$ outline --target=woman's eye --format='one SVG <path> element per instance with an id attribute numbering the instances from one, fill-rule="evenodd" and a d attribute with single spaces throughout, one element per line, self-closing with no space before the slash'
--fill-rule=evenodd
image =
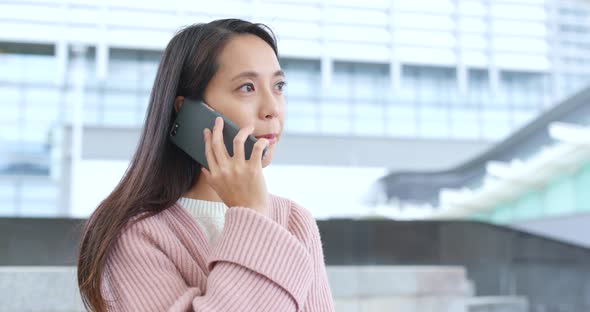
<path id="1" fill-rule="evenodd" d="M 247 92 L 253 92 L 255 90 L 253 84 L 249 83 L 248 83 L 246 84 L 245 84 L 240 87 L 240 91 Z"/>
<path id="2" fill-rule="evenodd" d="M 279 82 L 275 85 L 277 89 L 277 90 L 282 91 L 283 91 L 284 87 L 288 84 L 284 81 L 280 81 L 282 82 Z"/>

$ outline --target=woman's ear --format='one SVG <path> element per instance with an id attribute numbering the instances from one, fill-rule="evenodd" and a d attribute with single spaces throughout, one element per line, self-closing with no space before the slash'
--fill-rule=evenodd
<path id="1" fill-rule="evenodd" d="M 176 113 L 178 113 L 184 101 L 184 97 L 182 96 L 177 96 L 175 99 L 174 106 L 174 110 L 175 108 Z"/>

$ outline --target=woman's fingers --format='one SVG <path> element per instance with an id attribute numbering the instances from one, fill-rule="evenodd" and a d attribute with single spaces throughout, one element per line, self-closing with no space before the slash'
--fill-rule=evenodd
<path id="1" fill-rule="evenodd" d="M 252 163 L 261 165 L 262 163 L 262 155 L 265 148 L 268 147 L 269 143 L 270 142 L 266 139 L 262 138 L 256 142 L 253 148 L 252 155 L 250 159 Z"/>
<path id="2" fill-rule="evenodd" d="M 201 167 L 201 173 L 204 177 L 206 182 L 211 183 L 211 175 L 210 171 L 205 168 L 206 167 Z"/>
<path id="3" fill-rule="evenodd" d="M 209 168 L 209 171 L 217 171 L 218 164 L 211 146 L 211 131 L 207 128 L 203 132 L 205 144 L 205 154 Z"/>
<path id="4" fill-rule="evenodd" d="M 245 143 L 249 135 L 253 132 L 254 128 L 253 126 L 249 126 L 241 129 L 240 130 L 236 136 L 233 141 L 233 146 L 234 158 L 238 161 L 245 161 Z"/>
<path id="5" fill-rule="evenodd" d="M 216 117 L 213 129 L 212 138 L 211 142 L 213 151 L 218 165 L 223 165 L 228 161 L 230 157 L 224 142 L 223 135 L 223 128 L 224 126 L 222 117 Z"/>

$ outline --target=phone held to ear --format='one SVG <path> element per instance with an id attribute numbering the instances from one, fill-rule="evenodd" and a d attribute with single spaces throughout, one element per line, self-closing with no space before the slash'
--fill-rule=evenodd
<path id="1" fill-rule="evenodd" d="M 205 154 L 205 143 L 203 133 L 205 128 L 213 129 L 216 117 L 222 117 L 224 121 L 223 134 L 223 140 L 229 154 L 233 158 L 233 140 L 240 130 L 238 126 L 203 102 L 189 99 L 185 99 L 172 125 L 169 136 L 172 142 L 196 161 L 207 169 L 209 169 L 208 163 Z M 244 151 L 246 159 L 249 160 L 254 146 L 257 140 L 253 135 L 249 135 L 245 143 Z M 267 150 L 266 148 L 263 152 L 263 157 Z"/>

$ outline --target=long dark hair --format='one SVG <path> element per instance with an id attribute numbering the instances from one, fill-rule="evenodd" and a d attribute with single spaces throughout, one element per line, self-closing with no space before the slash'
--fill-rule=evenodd
<path id="1" fill-rule="evenodd" d="M 195 24 L 182 29 L 172 38 L 165 49 L 158 68 L 151 94 L 143 128 L 137 149 L 122 179 L 109 196 L 103 200 L 84 225 L 78 260 L 78 284 L 84 305 L 89 311 L 106 311 L 106 307 L 101 289 L 103 273 L 109 251 L 122 230 L 132 218 L 141 215 L 140 219 L 154 215 L 170 207 L 190 188 L 200 169 L 199 165 L 169 141 L 168 135 L 171 124 L 175 117 L 174 102 L 178 95 L 197 99 L 202 98 L 205 88 L 218 69 L 217 57 L 223 47 L 232 37 L 242 34 L 250 34 L 259 37 L 271 46 L 278 58 L 276 38 L 268 26 L 236 19 L 223 19 L 204 24 Z"/>

